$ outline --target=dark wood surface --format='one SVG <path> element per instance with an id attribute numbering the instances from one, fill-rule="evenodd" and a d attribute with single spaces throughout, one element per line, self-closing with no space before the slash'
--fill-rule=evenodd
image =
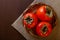
<path id="1" fill-rule="evenodd" d="M 25 38 L 15 29 L 10 25 L 20 16 L 20 14 L 24 11 L 22 10 L 26 10 L 24 9 L 34 0 L 0 0 L 0 40 L 25 40 Z"/>

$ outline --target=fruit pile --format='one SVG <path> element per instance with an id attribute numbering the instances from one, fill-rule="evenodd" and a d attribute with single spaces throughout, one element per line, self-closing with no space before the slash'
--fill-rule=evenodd
<path id="1" fill-rule="evenodd" d="M 35 9 L 37 10 L 30 11 L 24 14 L 23 17 L 23 25 L 29 30 L 34 34 L 40 36 L 45 37 L 49 35 L 50 35 L 51 31 L 52 33 L 53 25 L 52 24 L 56 23 L 55 22 L 54 19 L 55 21 L 54 17 L 55 19 L 54 14 L 54 13 L 51 7 L 47 5 L 42 5 L 37 8 Z M 33 31 L 31 31 L 31 30 L 32 30 Z M 54 23 L 53 23 L 53 22 L 54 22 Z"/>

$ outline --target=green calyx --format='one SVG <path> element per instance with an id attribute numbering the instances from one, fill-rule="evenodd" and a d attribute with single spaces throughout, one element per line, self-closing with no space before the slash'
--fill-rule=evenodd
<path id="1" fill-rule="evenodd" d="M 25 20 L 27 24 L 31 24 L 33 21 L 33 20 L 29 15 L 26 19 L 25 17 Z"/>
<path id="2" fill-rule="evenodd" d="M 52 17 L 53 16 L 52 9 L 48 6 L 46 6 L 46 15 L 50 17 Z"/>
<path id="3" fill-rule="evenodd" d="M 42 29 L 41 29 L 43 34 L 45 34 L 48 30 L 47 26 L 45 25 L 43 25 Z"/>

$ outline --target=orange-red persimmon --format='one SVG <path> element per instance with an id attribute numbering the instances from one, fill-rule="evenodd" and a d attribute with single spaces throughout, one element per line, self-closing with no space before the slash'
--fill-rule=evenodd
<path id="1" fill-rule="evenodd" d="M 49 35 L 50 35 L 50 34 L 52 31 L 52 27 L 50 23 L 46 22 L 41 22 L 37 25 L 36 29 L 36 33 L 40 36 L 45 37 Z"/>
<path id="2" fill-rule="evenodd" d="M 37 23 L 38 20 L 35 14 L 33 13 L 26 13 L 23 17 L 23 22 L 26 27 L 30 28 L 34 28 Z"/>
<path id="3" fill-rule="evenodd" d="M 51 7 L 44 5 L 40 7 L 37 9 L 37 10 L 36 14 L 38 18 L 42 21 L 51 21 L 53 16 L 53 15 Z"/>

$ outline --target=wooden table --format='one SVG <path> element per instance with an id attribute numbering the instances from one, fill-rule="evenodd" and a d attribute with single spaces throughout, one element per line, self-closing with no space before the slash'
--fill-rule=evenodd
<path id="1" fill-rule="evenodd" d="M 33 0 L 0 0 L 0 40 L 25 40 L 25 39 L 18 31 L 17 33 L 17 29 L 16 31 L 11 25 L 20 15 L 23 11 Z M 28 3 L 27 4 L 27 2 L 28 2 Z"/>

